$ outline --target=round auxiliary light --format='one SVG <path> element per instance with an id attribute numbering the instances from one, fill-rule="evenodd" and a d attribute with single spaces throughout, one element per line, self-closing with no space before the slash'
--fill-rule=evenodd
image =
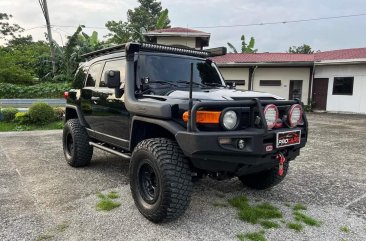
<path id="1" fill-rule="evenodd" d="M 238 122 L 238 117 L 235 111 L 229 110 L 224 113 L 222 117 L 222 124 L 224 128 L 228 130 L 232 130 L 237 126 Z"/>
<path id="2" fill-rule="evenodd" d="M 291 127 L 293 128 L 300 124 L 302 121 L 302 112 L 303 114 L 302 106 L 298 104 L 295 104 L 291 106 L 288 113 L 288 121 Z"/>
<path id="3" fill-rule="evenodd" d="M 278 116 L 279 114 L 278 109 L 274 104 L 270 104 L 266 106 L 265 105 L 264 112 L 265 117 L 267 124 L 267 128 L 270 129 L 274 128 L 277 122 Z"/>

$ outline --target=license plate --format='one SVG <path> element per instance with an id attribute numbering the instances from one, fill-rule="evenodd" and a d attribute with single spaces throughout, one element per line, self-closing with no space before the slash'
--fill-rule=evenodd
<path id="1" fill-rule="evenodd" d="M 295 130 L 297 131 L 293 131 L 281 132 L 277 133 L 277 137 L 276 146 L 277 148 L 282 147 L 291 146 L 293 145 L 300 144 L 301 138 L 301 130 Z"/>

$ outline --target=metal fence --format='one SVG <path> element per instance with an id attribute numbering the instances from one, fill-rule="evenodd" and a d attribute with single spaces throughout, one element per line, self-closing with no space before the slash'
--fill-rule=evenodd
<path id="1" fill-rule="evenodd" d="M 59 106 L 65 106 L 66 102 L 66 100 L 64 99 L 0 99 L 0 108 L 14 107 L 15 108 L 28 108 L 34 103 L 41 102 L 46 103 L 54 107 Z"/>

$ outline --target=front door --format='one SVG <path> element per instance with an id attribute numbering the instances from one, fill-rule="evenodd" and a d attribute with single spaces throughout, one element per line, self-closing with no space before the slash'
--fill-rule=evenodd
<path id="1" fill-rule="evenodd" d="M 329 79 L 327 78 L 315 78 L 313 82 L 312 97 L 313 108 L 319 110 L 326 110 L 327 99 L 328 87 L 328 83 Z"/>
<path id="2" fill-rule="evenodd" d="M 125 106 L 123 98 L 116 98 L 115 94 L 115 90 L 107 87 L 104 81 L 105 73 L 111 70 L 120 71 L 121 78 L 121 82 L 124 82 L 125 74 L 125 67 L 126 61 L 122 59 L 107 60 L 102 72 L 101 77 L 96 86 L 93 92 L 92 103 L 93 115 L 99 124 L 95 130 L 95 136 L 99 139 L 108 143 L 124 148 L 129 148 L 129 134 L 130 130 L 129 125 L 129 118 L 130 116 Z"/>

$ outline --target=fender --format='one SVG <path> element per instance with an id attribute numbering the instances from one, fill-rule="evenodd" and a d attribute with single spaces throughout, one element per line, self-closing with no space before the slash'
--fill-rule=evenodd
<path id="1" fill-rule="evenodd" d="M 66 104 L 65 111 L 65 123 L 68 119 L 72 119 L 67 117 L 69 116 L 66 116 L 67 112 L 67 109 L 72 109 L 76 111 L 77 117 L 78 118 L 81 125 L 87 127 L 85 128 L 90 128 L 85 119 L 83 115 L 81 109 L 80 111 L 80 107 L 74 105 Z"/>
<path id="2" fill-rule="evenodd" d="M 136 144 L 137 144 L 139 136 L 134 133 L 138 130 L 135 130 L 136 122 L 148 123 L 149 124 L 157 126 L 161 128 L 167 132 L 172 136 L 175 137 L 176 134 L 180 131 L 184 131 L 185 129 L 184 127 L 175 122 L 170 120 L 156 119 L 148 117 L 138 116 L 133 116 L 131 120 L 130 142 L 130 150 L 131 152 Z"/>

